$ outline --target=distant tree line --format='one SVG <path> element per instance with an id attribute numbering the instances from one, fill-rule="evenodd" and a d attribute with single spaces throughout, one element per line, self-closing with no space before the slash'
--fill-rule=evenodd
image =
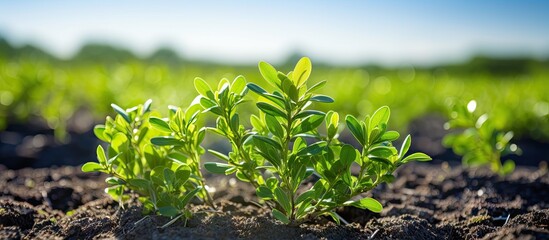
<path id="1" fill-rule="evenodd" d="M 165 64 L 172 67 L 177 67 L 185 64 L 204 65 L 212 66 L 221 65 L 234 65 L 229 63 L 221 63 L 207 60 L 189 59 L 182 56 L 179 53 L 168 47 L 161 47 L 148 56 L 144 57 L 140 57 L 128 49 L 107 44 L 99 43 L 89 43 L 84 45 L 69 59 L 61 59 L 46 51 L 38 47 L 28 44 L 18 47 L 13 46 L 4 38 L 0 36 L 0 59 L 14 60 L 21 59 L 31 59 L 59 63 L 82 64 L 101 64 L 110 65 L 135 61 L 142 61 L 159 64 Z M 467 61 L 459 63 L 447 64 L 442 63 L 438 65 L 426 67 L 416 67 L 416 70 L 432 70 L 443 69 L 449 73 L 456 74 L 477 74 L 506 75 L 504 76 L 526 74 L 538 70 L 549 69 L 549 56 L 544 59 L 537 59 L 530 57 L 496 57 L 483 55 L 479 55 L 471 58 Z M 373 64 L 364 64 L 354 66 L 375 72 L 389 70 L 400 67 L 389 67 Z M 287 57 L 282 66 L 290 65 L 304 55 L 296 51 Z M 320 62 L 316 64 L 319 67 L 330 67 L 330 64 Z"/>

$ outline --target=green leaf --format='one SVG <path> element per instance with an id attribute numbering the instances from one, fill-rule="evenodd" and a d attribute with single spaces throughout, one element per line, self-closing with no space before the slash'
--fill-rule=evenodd
<path id="1" fill-rule="evenodd" d="M 299 219 L 305 216 L 307 212 L 311 212 L 311 211 L 313 208 L 312 204 L 313 198 L 309 198 L 302 200 L 298 205 L 298 207 L 296 211 L 294 211 L 295 213 L 296 219 Z"/>
<path id="2" fill-rule="evenodd" d="M 203 96 L 211 99 L 211 96 L 213 96 L 211 87 L 209 85 L 206 81 L 201 78 L 197 77 L 194 80 L 194 85 L 197 92 Z"/>
<path id="3" fill-rule="evenodd" d="M 380 213 L 383 209 L 382 205 L 376 200 L 372 198 L 367 197 L 362 199 L 361 199 L 358 201 L 349 201 L 344 203 L 344 205 L 348 205 L 356 207 L 362 209 L 367 209 L 373 212 Z"/>
<path id="4" fill-rule="evenodd" d="M 304 118 L 297 126 L 292 129 L 292 137 L 296 137 L 300 134 L 308 132 L 313 130 L 317 128 L 321 125 L 324 120 L 324 119 L 323 115 L 311 115 L 311 116 Z"/>
<path id="5" fill-rule="evenodd" d="M 273 66 L 268 63 L 261 61 L 258 65 L 259 70 L 264 79 L 272 85 L 276 87 L 279 87 L 280 85 L 280 81 L 278 77 L 277 76 L 277 71 Z"/>
<path id="6" fill-rule="evenodd" d="M 231 85 L 230 90 L 235 93 L 241 95 L 243 94 L 246 89 L 246 83 L 247 83 L 245 79 L 242 75 L 240 75 L 236 77 Z"/>
<path id="7" fill-rule="evenodd" d="M 251 115 L 250 120 L 251 125 L 252 125 L 254 130 L 260 133 L 264 133 L 262 132 L 266 131 L 265 127 L 263 123 L 258 116 L 254 115 Z"/>
<path id="8" fill-rule="evenodd" d="M 162 119 L 154 117 L 150 117 L 149 119 L 149 123 L 156 129 L 165 132 L 171 132 L 171 130 L 168 123 Z"/>
<path id="9" fill-rule="evenodd" d="M 129 143 L 128 139 L 124 133 L 120 132 L 117 132 L 113 137 L 111 141 L 110 148 L 110 149 L 114 150 L 112 151 L 109 150 L 109 157 L 111 157 L 122 152 L 127 150 Z"/>
<path id="10" fill-rule="evenodd" d="M 326 179 L 321 178 L 321 179 L 316 182 L 311 189 L 314 191 L 314 198 L 321 198 L 322 195 L 325 194 L 325 193 L 327 189 L 327 185 Z"/>
<path id="11" fill-rule="evenodd" d="M 176 170 L 175 175 L 176 179 L 175 179 L 179 184 L 180 185 L 185 183 L 189 178 L 191 174 L 191 172 L 190 167 L 189 167 L 186 165 L 182 165 Z M 178 187 L 180 186 L 176 186 L 174 187 Z"/>
<path id="12" fill-rule="evenodd" d="M 264 186 L 259 186 L 256 190 L 256 192 L 257 196 L 265 200 L 268 200 L 273 199 L 273 194 L 271 190 L 268 187 Z"/>
<path id="13" fill-rule="evenodd" d="M 268 92 L 259 86 L 253 83 L 247 83 L 247 85 L 248 89 L 249 89 L 254 92 L 258 94 L 262 95 L 266 93 L 268 93 Z"/>
<path id="14" fill-rule="evenodd" d="M 137 137 L 137 142 L 135 142 L 139 145 L 144 138 L 145 140 L 145 137 L 147 134 L 149 130 L 149 127 L 145 126 L 141 126 L 141 128 L 138 132 L 138 136 L 133 136 L 135 140 L 136 138 Z"/>
<path id="15" fill-rule="evenodd" d="M 298 119 L 303 118 L 314 115 L 319 115 L 323 117 L 325 116 L 325 113 L 320 111 L 314 110 L 305 110 L 300 112 L 294 116 L 294 119 Z"/>
<path id="16" fill-rule="evenodd" d="M 190 106 L 185 110 L 185 114 L 184 118 L 187 123 L 195 123 L 198 118 L 199 113 L 200 115 L 201 109 L 201 108 L 199 104 L 195 104 Z"/>
<path id="17" fill-rule="evenodd" d="M 110 138 L 104 134 L 104 133 L 106 129 L 105 125 L 96 125 L 94 128 L 94 133 L 97 138 L 105 142 L 109 142 L 110 140 Z"/>
<path id="18" fill-rule="evenodd" d="M 263 136 L 258 135 L 254 135 L 253 137 L 254 141 L 255 142 L 259 141 L 265 143 L 271 147 L 278 150 L 282 151 L 282 146 L 276 141 L 270 138 Z"/>
<path id="19" fill-rule="evenodd" d="M 283 213 L 276 209 L 273 209 L 272 212 L 273 217 L 274 217 L 278 220 L 285 224 L 289 224 L 290 222 L 288 218 L 289 217 L 286 217 Z"/>
<path id="20" fill-rule="evenodd" d="M 143 114 L 150 111 L 150 108 L 152 104 L 152 99 L 148 99 L 144 104 L 142 109 L 142 113 L 140 114 Z"/>
<path id="21" fill-rule="evenodd" d="M 150 183 L 150 182 L 144 179 L 136 178 L 132 179 L 129 179 L 128 182 L 131 185 L 135 187 L 139 188 L 143 190 L 145 190 L 149 189 Z"/>
<path id="22" fill-rule="evenodd" d="M 396 150 L 394 147 L 390 146 L 386 146 L 380 145 L 382 146 L 377 146 L 370 148 L 369 153 L 371 156 L 375 156 L 384 158 L 388 159 L 397 154 Z"/>
<path id="23" fill-rule="evenodd" d="M 322 141 L 320 141 L 315 143 L 314 143 L 298 151 L 296 155 L 299 156 L 310 156 L 318 154 L 324 150 L 326 146 L 326 142 Z"/>
<path id="24" fill-rule="evenodd" d="M 313 189 L 309 189 L 309 190 L 302 193 L 296 198 L 295 202 L 296 204 L 300 204 L 300 203 L 305 201 L 309 199 L 313 199 L 315 194 L 315 191 Z"/>
<path id="25" fill-rule="evenodd" d="M 212 100 L 209 99 L 205 97 L 201 97 L 199 101 L 201 106 L 205 109 L 207 109 L 204 112 L 208 111 L 210 108 L 217 107 L 217 103 Z"/>
<path id="26" fill-rule="evenodd" d="M 333 103 L 334 101 L 334 99 L 328 96 L 324 95 L 317 95 L 310 98 L 310 101 L 316 102 L 329 103 Z"/>
<path id="27" fill-rule="evenodd" d="M 363 146 L 365 145 L 364 139 L 365 141 L 364 135 L 363 128 L 355 117 L 351 115 L 347 115 L 346 118 L 346 123 L 348 128 L 357 141 Z"/>
<path id="28" fill-rule="evenodd" d="M 374 129 L 375 126 L 379 126 L 382 124 L 387 124 L 388 121 L 390 116 L 390 111 L 389 107 L 385 106 L 383 106 L 376 110 L 372 116 L 369 123 L 369 129 Z"/>
<path id="29" fill-rule="evenodd" d="M 214 106 L 212 107 L 211 107 L 207 109 L 206 109 L 202 112 L 211 112 L 217 115 L 222 115 L 223 113 L 220 107 L 218 106 Z"/>
<path id="30" fill-rule="evenodd" d="M 393 141 L 397 140 L 400 136 L 400 134 L 398 132 L 394 131 L 387 131 L 381 136 L 380 141 Z"/>
<path id="31" fill-rule="evenodd" d="M 168 168 L 165 168 L 163 172 L 164 174 L 164 180 L 166 181 L 166 185 L 170 186 L 174 186 L 173 185 L 175 181 L 175 172 Z"/>
<path id="32" fill-rule="evenodd" d="M 325 80 L 321 81 L 317 83 L 308 89 L 305 93 L 305 94 L 310 93 L 323 87 L 327 82 L 328 81 Z"/>
<path id="33" fill-rule="evenodd" d="M 173 137 L 169 136 L 165 136 L 161 137 L 154 137 L 150 140 L 152 144 L 159 146 L 182 146 L 184 145 L 183 142 Z"/>
<path id="34" fill-rule="evenodd" d="M 339 114 L 337 112 L 333 111 L 329 111 L 326 115 L 326 123 L 330 126 L 338 126 L 339 124 Z"/>
<path id="35" fill-rule="evenodd" d="M 281 188 L 277 187 L 276 189 L 275 187 L 274 194 L 275 198 L 285 211 L 286 213 L 290 213 L 292 209 L 292 207 L 288 196 L 287 195 Z"/>
<path id="36" fill-rule="evenodd" d="M 167 157 L 171 160 L 181 164 L 187 164 L 188 157 L 183 154 L 179 152 L 173 152 L 167 155 Z M 153 150 L 154 157 L 159 158 L 161 158 L 159 154 L 153 149 L 155 148 L 151 148 L 152 152 Z M 153 157 L 152 155 L 151 157 Z"/>
<path id="37" fill-rule="evenodd" d="M 128 123 L 131 123 L 131 120 L 129 116 L 124 109 L 123 109 L 117 105 L 113 103 L 112 102 L 111 107 Z"/>
<path id="38" fill-rule="evenodd" d="M 198 132 L 195 139 L 194 139 L 196 147 L 197 146 L 199 146 L 201 144 L 205 137 L 206 132 L 206 128 L 201 128 Z"/>
<path id="39" fill-rule="evenodd" d="M 97 158 L 99 162 L 101 165 L 105 165 L 107 162 L 106 156 L 103 148 L 101 145 L 98 145 L 98 146 L 96 150 Z"/>
<path id="40" fill-rule="evenodd" d="M 301 150 L 308 146 L 307 145 L 306 141 L 302 138 L 301 137 L 297 137 L 294 142 L 292 152 L 296 153 L 300 150 Z"/>
<path id="41" fill-rule="evenodd" d="M 164 183 L 164 177 L 163 173 L 164 167 L 162 164 L 161 166 L 157 166 L 149 172 L 150 180 L 156 185 L 163 185 Z"/>
<path id="42" fill-rule="evenodd" d="M 390 160 L 384 157 L 377 156 L 373 155 L 368 155 L 368 158 L 373 161 L 388 165 L 388 166 L 392 166 L 393 164 Z"/>
<path id="43" fill-rule="evenodd" d="M 250 179 L 240 171 L 237 171 L 235 175 L 237 178 L 238 179 L 244 182 L 250 182 Z"/>
<path id="44" fill-rule="evenodd" d="M 266 115 L 265 117 L 266 125 L 271 133 L 276 136 L 282 139 L 284 136 L 284 131 L 282 126 L 278 120 L 273 116 L 269 115 Z"/>
<path id="45" fill-rule="evenodd" d="M 219 174 L 225 174 L 227 170 L 231 168 L 231 166 L 227 164 L 214 162 L 206 162 L 208 163 L 204 163 L 204 168 L 207 170 L 212 173 Z"/>
<path id="46" fill-rule="evenodd" d="M 195 195 L 201 190 L 202 190 L 202 187 L 198 186 L 200 187 L 198 187 L 187 193 L 181 201 L 181 203 L 180 201 L 181 206 L 186 206 Z"/>
<path id="47" fill-rule="evenodd" d="M 381 178 L 383 182 L 391 183 L 394 182 L 395 178 L 396 177 L 391 174 L 387 173 L 388 174 L 383 175 Z"/>
<path id="48" fill-rule="evenodd" d="M 218 83 L 217 90 L 218 88 L 219 94 L 225 90 L 229 90 L 230 83 L 228 79 L 226 78 L 222 78 Z M 221 97 L 220 98 L 221 100 Z"/>
<path id="49" fill-rule="evenodd" d="M 292 96 L 289 95 L 292 93 L 290 93 L 292 86 L 294 89 L 294 91 L 296 91 L 296 87 L 292 81 L 292 80 L 287 77 L 289 76 L 287 76 L 281 72 L 278 72 L 277 76 L 281 81 L 281 90 L 289 96 L 293 99 Z"/>
<path id="50" fill-rule="evenodd" d="M 115 185 L 122 185 L 126 183 L 122 180 L 116 177 L 109 177 L 105 179 L 105 182 L 110 185 L 112 186 Z"/>
<path id="51" fill-rule="evenodd" d="M 420 153 L 414 153 L 406 157 L 400 162 L 405 163 L 412 161 L 428 161 L 432 160 L 432 158 L 424 153 Z"/>
<path id="52" fill-rule="evenodd" d="M 329 111 L 326 115 L 325 120 L 326 124 L 327 134 L 328 138 L 330 139 L 334 138 L 337 133 L 339 125 L 339 115 L 338 113 L 333 111 Z"/>
<path id="53" fill-rule="evenodd" d="M 353 162 L 354 162 L 357 156 L 357 154 L 355 148 L 348 144 L 346 144 L 341 148 L 340 155 L 340 159 L 344 164 L 344 165 L 346 168 L 350 167 Z"/>
<path id="54" fill-rule="evenodd" d="M 298 88 L 305 84 L 309 77 L 311 73 L 312 69 L 312 64 L 310 59 L 306 57 L 304 57 L 299 60 L 294 69 L 293 74 L 293 79 L 296 87 Z"/>
<path id="55" fill-rule="evenodd" d="M 240 120 L 239 122 L 239 117 L 238 113 L 236 113 L 231 117 L 230 121 L 230 125 L 229 125 L 231 130 L 234 132 L 238 132 L 239 128 L 239 126 Z"/>
<path id="56" fill-rule="evenodd" d="M 99 163 L 93 162 L 88 162 L 84 164 L 81 169 L 82 169 L 83 172 L 96 172 L 104 169 Z"/>
<path id="57" fill-rule="evenodd" d="M 399 154 L 399 159 L 403 159 L 404 156 L 408 151 L 410 147 L 411 143 L 411 137 L 412 136 L 408 135 L 407 136 L 402 144 Z"/>
<path id="58" fill-rule="evenodd" d="M 177 216 L 180 212 L 178 209 L 172 206 L 166 206 L 158 208 L 158 213 L 163 216 L 169 217 L 173 217 Z"/>
<path id="59" fill-rule="evenodd" d="M 340 223 L 340 219 L 338 215 L 334 212 L 330 211 L 331 212 L 324 213 L 329 216 L 339 225 Z"/>
<path id="60" fill-rule="evenodd" d="M 208 152 L 215 156 L 221 160 L 228 162 L 229 162 L 229 157 L 226 155 L 217 151 L 210 149 L 208 149 Z"/>
<path id="61" fill-rule="evenodd" d="M 107 165 L 112 165 L 122 153 L 119 153 L 115 155 L 107 160 Z"/>
<path id="62" fill-rule="evenodd" d="M 258 108 L 266 114 L 268 115 L 275 116 L 279 116 L 283 118 L 287 118 L 287 115 L 283 111 L 276 107 L 268 103 L 263 102 L 259 102 L 256 104 Z"/>
<path id="63" fill-rule="evenodd" d="M 261 96 L 269 100 L 273 103 L 280 107 L 280 108 L 284 109 L 285 107 L 285 102 L 284 98 L 274 94 L 266 93 L 262 93 Z"/>
<path id="64" fill-rule="evenodd" d="M 384 133 L 386 129 L 386 125 L 385 123 L 381 123 L 380 125 L 375 126 L 375 127 L 370 129 L 369 142 L 371 144 L 381 143 L 381 135 L 384 134 Z"/>

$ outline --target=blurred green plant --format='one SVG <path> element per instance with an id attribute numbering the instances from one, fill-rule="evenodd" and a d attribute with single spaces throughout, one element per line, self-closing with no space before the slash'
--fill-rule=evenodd
<path id="1" fill-rule="evenodd" d="M 340 143 L 337 139 L 339 128 L 339 114 L 332 111 L 326 113 L 316 110 L 309 109 L 313 102 L 326 103 L 335 102 L 331 97 L 314 93 L 327 82 L 322 81 L 308 88 L 307 83 L 312 70 L 312 64 L 308 58 L 301 58 L 292 71 L 286 74 L 278 71 L 268 63 L 260 62 L 259 67 L 262 77 L 276 90 L 269 92 L 262 87 L 253 83 L 247 83 L 241 75 L 231 82 L 223 78 L 215 91 L 201 78 L 195 79 L 195 87 L 200 94 L 200 103 L 207 112 L 211 112 L 217 116 L 216 127 L 209 130 L 229 139 L 233 150 L 227 155 L 210 150 L 212 154 L 219 158 L 224 163 L 210 162 L 205 164 L 205 168 L 213 173 L 228 174 L 235 173 L 237 178 L 254 186 L 259 197 L 266 201 L 272 209 L 272 216 L 284 223 L 294 226 L 322 215 L 331 216 L 336 222 L 341 221 L 334 210 L 343 206 L 352 206 L 377 212 L 382 210 L 381 204 L 373 198 L 363 198 L 358 195 L 372 189 L 379 184 L 393 180 L 392 172 L 399 166 L 410 161 L 430 161 L 430 157 L 422 153 L 415 153 L 405 157 L 412 139 L 408 135 L 399 153 L 391 143 L 400 136 L 397 131 L 386 131 L 390 113 L 389 107 L 382 107 L 363 121 L 358 121 L 352 114 L 346 117 L 347 126 L 361 145 L 360 151 L 349 144 Z M 255 105 L 260 111 L 259 115 L 252 115 L 250 119 L 253 129 L 249 129 L 241 124 L 237 106 L 244 102 L 244 97 L 249 89 L 260 96 Z M 316 174 L 320 179 L 312 186 L 307 188 L 302 186 L 312 174 Z M 360 172 L 355 176 L 351 174 L 351 167 L 355 162 L 360 168 Z M 318 127 L 326 121 L 326 135 L 319 134 Z"/>
<path id="2" fill-rule="evenodd" d="M 26 123 L 37 118 L 43 120 L 49 128 L 54 129 L 58 140 L 67 140 L 68 130 L 74 131 L 74 122 L 83 126 L 75 132 L 82 133 L 113 111 L 107 106 L 114 101 L 134 106 L 153 96 L 156 104 L 164 107 L 171 103 L 185 102 L 193 100 L 192 80 L 197 76 L 207 79 L 234 79 L 239 73 L 250 79 L 262 78 L 255 67 L 225 65 L 187 61 L 174 65 L 169 65 L 157 61 L 149 62 L 145 59 L 121 58 L 119 62 L 101 62 L 73 59 L 69 61 L 51 61 L 35 59 L 29 56 L 20 56 L 16 58 L 0 58 L 0 131 L 10 124 Z M 338 101 L 330 105 L 318 106 L 319 110 L 326 112 L 336 108 L 340 114 L 351 114 L 362 117 L 376 110 L 377 106 L 389 105 L 393 114 L 400 116 L 390 120 L 390 125 L 403 132 L 410 122 L 427 114 L 445 114 L 448 99 L 474 99 L 490 107 L 492 117 L 497 126 L 513 131 L 518 138 L 529 138 L 543 142 L 549 141 L 549 93 L 549 84 L 545 83 L 549 75 L 547 65 L 537 64 L 524 68 L 524 71 L 501 74 L 493 74 L 480 65 L 471 69 L 464 63 L 453 66 L 439 66 L 430 68 L 412 67 L 383 68 L 372 66 L 344 67 L 318 66 L 314 73 L 327 79 L 339 79 L 328 83 L 317 93 L 330 95 Z M 78 116 L 84 110 L 90 114 Z M 245 107 L 241 112 L 250 114 Z M 83 116 L 89 119 L 81 122 Z M 267 85 L 266 90 L 273 90 Z"/>
<path id="3" fill-rule="evenodd" d="M 511 160 L 506 160 L 503 164 L 501 158 L 509 154 L 520 154 L 522 150 L 515 144 L 511 143 L 513 136 L 513 131 L 504 131 L 496 127 L 491 117 L 486 113 L 480 113 L 477 110 L 477 102 L 474 100 L 470 100 L 467 105 L 458 103 L 454 105 L 451 114 L 451 119 L 445 125 L 445 129 L 461 129 L 464 131 L 456 132 L 451 132 L 444 137 L 443 142 L 444 145 L 452 148 L 455 153 L 462 156 L 462 163 L 466 166 L 489 166 L 493 172 L 497 173 L 502 176 L 510 174 L 515 169 L 515 163 Z"/>
<path id="4" fill-rule="evenodd" d="M 94 129 L 95 135 L 101 140 L 109 144 L 107 153 L 100 144 L 97 149 L 98 162 L 88 162 L 81 167 L 84 172 L 104 172 L 110 175 L 106 180 L 109 186 L 105 191 L 121 204 L 130 197 L 128 189 L 139 194 L 139 200 L 143 203 L 146 213 L 154 213 L 174 218 L 169 224 L 182 217 L 188 219 L 192 215 L 187 205 L 196 196 L 203 200 L 212 207 L 215 207 L 207 191 L 200 169 L 200 155 L 204 154 L 204 149 L 200 146 L 205 134 L 205 129 L 199 127 L 196 123 L 200 111 L 199 106 L 191 106 L 186 109 L 175 107 L 170 107 L 169 118 L 165 119 L 158 117 L 159 113 L 151 111 L 151 99 L 143 104 L 128 109 L 124 109 L 114 104 L 111 105 L 117 114 L 115 118 L 107 117 L 104 125 L 97 125 Z"/>

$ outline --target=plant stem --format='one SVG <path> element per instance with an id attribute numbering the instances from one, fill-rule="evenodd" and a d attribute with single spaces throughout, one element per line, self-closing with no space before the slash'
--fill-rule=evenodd
<path id="1" fill-rule="evenodd" d="M 205 183 L 205 180 L 202 174 L 202 173 L 198 167 L 199 166 L 193 166 L 193 171 L 195 171 L 200 179 L 199 184 L 201 185 L 203 193 L 206 197 L 205 202 L 214 209 L 216 209 L 216 207 L 208 191 L 207 190 Z M 198 154 L 195 150 L 193 155 L 192 156 L 192 162 L 198 165 L 200 161 L 200 159 Z"/>

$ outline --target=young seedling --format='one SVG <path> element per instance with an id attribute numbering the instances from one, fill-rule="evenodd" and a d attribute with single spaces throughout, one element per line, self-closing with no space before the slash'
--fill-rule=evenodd
<path id="1" fill-rule="evenodd" d="M 455 153 L 462 156 L 462 163 L 466 166 L 484 166 L 489 165 L 492 171 L 502 176 L 509 174 L 515 169 L 515 163 L 511 160 L 506 160 L 502 165 L 501 157 L 512 153 L 520 155 L 521 151 L 516 144 L 512 144 L 513 132 L 506 132 L 496 128 L 491 118 L 486 114 L 481 114 L 477 112 L 477 101 L 471 100 L 467 105 L 461 104 L 454 105 L 450 121 L 445 124 L 445 129 L 465 129 L 459 133 L 448 133 L 443 140 L 444 145 L 452 148 Z"/>
<path id="2" fill-rule="evenodd" d="M 327 82 L 323 81 L 309 87 L 307 83 L 312 69 L 311 61 L 307 58 L 302 58 L 291 72 L 284 74 L 265 62 L 259 62 L 259 69 L 263 77 L 276 90 L 269 92 L 262 87 L 253 83 L 246 83 L 243 77 L 238 77 L 231 83 L 223 79 L 215 92 L 201 79 L 195 80 L 195 86 L 200 94 L 200 103 L 206 110 L 218 115 L 217 126 L 211 130 L 226 137 L 232 145 L 232 151 L 227 155 L 209 151 L 227 163 L 206 163 L 205 168 L 215 173 L 235 174 L 239 179 L 251 183 L 255 187 L 258 196 L 269 203 L 275 218 L 289 225 L 296 225 L 324 214 L 340 221 L 334 211 L 339 206 L 353 206 L 378 212 L 382 209 L 381 204 L 372 198 L 352 199 L 373 188 L 378 184 L 392 180 L 392 172 L 399 166 L 412 160 L 427 161 L 431 158 L 421 152 L 405 156 L 411 141 L 409 135 L 399 153 L 390 142 L 400 137 L 397 132 L 386 130 L 389 117 L 389 107 L 381 108 L 363 122 L 350 115 L 346 118 L 348 127 L 363 147 L 359 151 L 350 145 L 339 143 L 337 136 L 339 125 L 339 115 L 334 112 L 325 113 L 317 110 L 309 109 L 313 102 L 328 103 L 334 102 L 331 97 L 313 93 Z M 253 129 L 247 129 L 240 124 L 236 106 L 241 103 L 248 89 L 260 96 L 255 106 L 260 110 L 259 115 L 252 115 L 250 119 Z M 301 189 L 304 182 L 314 173 L 321 178 L 310 189 Z M 360 174 L 356 176 L 351 175 L 350 168 L 353 163 L 360 165 Z M 319 134 L 318 127 L 326 121 L 326 137 Z"/>
<path id="3" fill-rule="evenodd" d="M 139 194 L 139 199 L 144 205 L 146 212 L 156 213 L 176 219 L 183 217 L 187 219 L 192 215 L 187 206 L 193 197 L 197 196 L 213 206 L 211 199 L 206 190 L 199 166 L 199 156 L 204 153 L 204 149 L 200 146 L 206 130 L 196 125 L 199 109 L 192 106 L 185 110 L 174 107 L 170 108 L 170 115 L 169 119 L 156 118 L 159 114 L 150 110 L 151 99 L 144 104 L 125 110 L 115 104 L 111 105 L 117 113 L 116 118 L 107 117 L 105 125 L 99 125 L 95 127 L 94 132 L 99 139 L 109 144 L 107 153 L 100 144 L 97 149 L 98 162 L 88 162 L 81 167 L 84 172 L 104 172 L 110 175 L 105 181 L 110 185 L 105 191 L 122 205 L 123 201 L 130 198 L 126 191 L 130 190 Z"/>

